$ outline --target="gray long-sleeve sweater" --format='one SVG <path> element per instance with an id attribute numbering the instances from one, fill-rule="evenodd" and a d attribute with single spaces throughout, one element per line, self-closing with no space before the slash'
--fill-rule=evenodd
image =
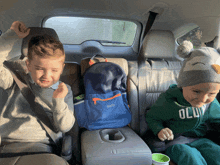
<path id="1" fill-rule="evenodd" d="M 23 96 L 20 91 L 19 87 L 15 84 L 11 74 L 7 69 L 3 67 L 3 61 L 12 57 L 13 54 L 20 55 L 22 39 L 19 39 L 16 34 L 13 30 L 9 30 L 0 37 L 0 88 L 8 93 L 8 97 L 7 101 L 2 109 L 0 109 L 0 134 L 2 142 L 37 142 L 50 143 L 50 140 L 45 131 L 37 120 L 37 118 L 31 108 L 29 104 Z M 73 98 L 71 88 L 68 84 L 67 86 L 68 90 L 68 95 L 64 98 L 52 98 L 53 93 L 56 88 L 53 86 L 49 88 L 42 88 L 34 83 L 30 83 L 34 93 L 38 97 L 39 102 L 43 107 L 45 111 L 51 120 L 59 131 L 57 138 L 61 136 L 62 132 L 66 132 L 70 130 L 74 124 L 75 120 L 73 113 L 74 108 L 73 103 Z M 31 80 L 31 77 L 27 73 L 28 78 Z"/>

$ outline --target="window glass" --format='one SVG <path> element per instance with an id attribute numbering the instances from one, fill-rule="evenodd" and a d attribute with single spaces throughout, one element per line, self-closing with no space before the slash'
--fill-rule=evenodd
<path id="1" fill-rule="evenodd" d="M 60 39 L 63 44 L 80 44 L 85 41 L 90 40 L 96 40 L 100 42 L 100 43 L 104 45 L 125 46 L 131 46 L 134 40 L 134 39 L 136 32 L 137 26 L 134 22 L 118 20 L 108 19 L 95 18 L 73 17 L 51 17 L 45 21 L 44 26 L 45 27 L 53 28 L 57 33 Z"/>
<path id="2" fill-rule="evenodd" d="M 177 43 L 180 44 L 185 40 L 191 41 L 192 42 L 195 49 L 198 48 L 205 46 L 205 45 L 201 40 L 202 36 L 202 32 L 200 28 L 201 27 L 198 27 L 194 29 L 187 33 L 181 37 L 177 39 Z"/>

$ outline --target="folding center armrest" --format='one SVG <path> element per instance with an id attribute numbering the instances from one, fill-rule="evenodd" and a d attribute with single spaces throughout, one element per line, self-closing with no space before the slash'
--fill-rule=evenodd
<path id="1" fill-rule="evenodd" d="M 152 160 L 151 151 L 144 141 L 129 127 L 122 127 L 124 128 L 110 129 L 106 129 L 91 131 L 86 131 L 82 133 L 81 138 L 81 147 L 82 161 L 83 165 L 95 165 L 99 164 L 112 165 L 122 165 L 127 164 L 125 165 L 144 164 L 151 164 Z"/>

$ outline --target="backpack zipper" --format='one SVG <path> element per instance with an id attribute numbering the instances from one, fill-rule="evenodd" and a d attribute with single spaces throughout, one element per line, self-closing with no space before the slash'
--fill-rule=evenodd
<path id="1" fill-rule="evenodd" d="M 93 100 L 95 105 L 96 105 L 97 101 L 106 101 L 111 100 L 117 97 L 121 96 L 121 94 L 120 93 L 110 98 L 105 99 L 97 98 L 92 98 L 92 100 Z"/>

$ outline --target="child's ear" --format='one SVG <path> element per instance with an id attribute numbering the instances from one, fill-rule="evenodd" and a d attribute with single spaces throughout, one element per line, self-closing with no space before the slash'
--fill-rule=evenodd
<path id="1" fill-rule="evenodd" d="M 218 48 L 216 49 L 219 54 L 220 54 L 220 48 Z"/>
<path id="2" fill-rule="evenodd" d="M 27 58 L 25 62 L 28 70 L 30 73 L 30 60 L 28 59 Z"/>
<path id="3" fill-rule="evenodd" d="M 63 73 L 65 65 L 65 63 L 63 63 L 63 68 L 61 74 Z"/>
<path id="4" fill-rule="evenodd" d="M 213 40 L 213 48 L 218 49 L 219 47 L 219 36 L 216 36 Z"/>

